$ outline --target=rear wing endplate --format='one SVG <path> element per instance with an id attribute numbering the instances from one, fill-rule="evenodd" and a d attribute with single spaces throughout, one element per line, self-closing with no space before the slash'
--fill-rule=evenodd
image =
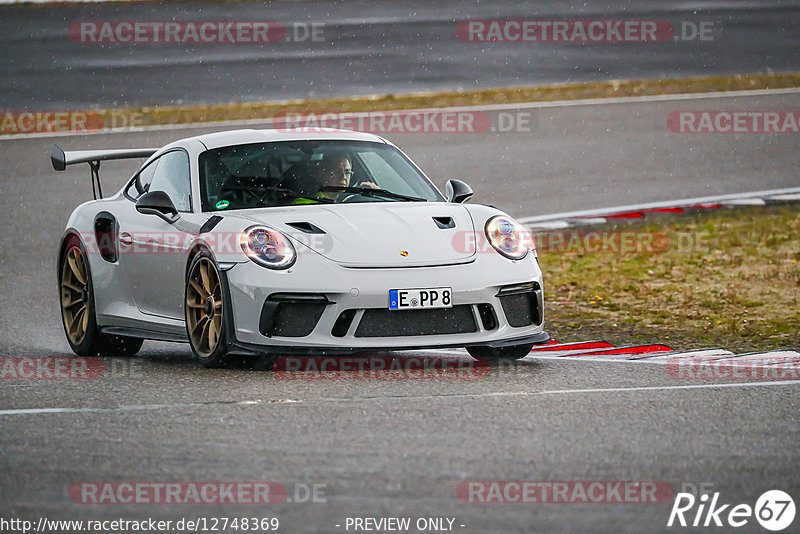
<path id="1" fill-rule="evenodd" d="M 102 197 L 102 191 L 100 186 L 99 173 L 100 162 L 108 160 L 130 159 L 137 158 L 147 158 L 154 154 L 158 149 L 154 148 L 101 150 L 71 151 L 66 152 L 53 143 L 50 149 L 50 157 L 53 168 L 57 171 L 64 171 L 67 166 L 79 163 L 88 163 L 91 169 L 92 186 L 94 198 Z M 97 191 L 95 191 L 95 182 L 97 185 Z"/>

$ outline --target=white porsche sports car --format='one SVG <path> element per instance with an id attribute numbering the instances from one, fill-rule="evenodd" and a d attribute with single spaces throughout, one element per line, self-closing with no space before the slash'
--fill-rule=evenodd
<path id="1" fill-rule="evenodd" d="M 70 217 L 59 247 L 58 275 L 61 309 L 67 340 L 78 355 L 135 354 L 144 339 L 189 342 L 194 355 L 207 367 L 219 366 L 244 357 L 289 354 L 345 354 L 359 351 L 459 347 L 480 358 L 519 358 L 550 338 L 543 328 L 542 274 L 530 234 L 517 222 L 494 207 L 464 203 L 473 193 L 464 182 L 449 180 L 444 197 L 416 165 L 394 145 L 378 136 L 348 131 L 238 130 L 183 139 L 159 149 L 126 149 L 65 152 L 53 144 L 50 158 L 56 171 L 77 163 L 89 163 L 95 199 L 78 206 Z M 103 199 L 99 178 L 100 161 L 147 157 L 143 165 L 118 193 Z"/>

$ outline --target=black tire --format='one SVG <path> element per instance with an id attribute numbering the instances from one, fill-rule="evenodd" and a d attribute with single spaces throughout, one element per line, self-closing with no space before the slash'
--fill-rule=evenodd
<path id="1" fill-rule="evenodd" d="M 74 235 L 68 238 L 59 261 L 59 296 L 62 322 L 67 340 L 73 352 L 80 356 L 130 356 L 138 352 L 143 343 L 143 339 L 101 333 L 96 322 L 95 307 L 91 274 L 83 245 L 78 237 Z"/>
<path id="2" fill-rule="evenodd" d="M 193 355 L 202 365 L 208 368 L 239 366 L 242 362 L 241 358 L 232 357 L 227 354 L 227 341 L 226 328 L 228 320 L 224 304 L 225 291 L 218 268 L 211 254 L 207 251 L 203 250 L 194 257 L 187 272 L 184 301 L 186 329 Z"/>
<path id="3" fill-rule="evenodd" d="M 474 346 L 466 347 L 469 354 L 476 359 L 482 359 L 490 361 L 511 360 L 516 360 L 524 357 L 530 352 L 534 345 L 532 344 L 527 344 L 523 345 L 515 345 L 495 348 L 487 346 Z"/>

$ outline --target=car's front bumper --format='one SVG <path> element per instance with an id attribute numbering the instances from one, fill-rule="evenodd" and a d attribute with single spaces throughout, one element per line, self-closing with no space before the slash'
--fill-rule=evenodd
<path id="1" fill-rule="evenodd" d="M 300 261 L 288 271 L 272 271 L 250 262 L 237 264 L 223 273 L 227 299 L 229 352 L 246 354 L 261 353 L 296 353 L 343 354 L 361 351 L 457 347 L 480 345 L 496 347 L 512 345 L 545 343 L 550 339 L 543 327 L 542 275 L 533 255 L 514 262 L 496 256 L 480 257 L 470 264 L 417 268 L 349 268 L 327 261 Z M 388 291 L 392 289 L 452 287 L 453 309 L 430 312 L 423 316 L 418 310 L 388 312 Z M 530 302 L 530 315 L 519 314 L 519 303 Z M 529 296 L 515 296 L 514 306 L 509 306 L 508 292 L 518 295 L 528 292 Z"/>

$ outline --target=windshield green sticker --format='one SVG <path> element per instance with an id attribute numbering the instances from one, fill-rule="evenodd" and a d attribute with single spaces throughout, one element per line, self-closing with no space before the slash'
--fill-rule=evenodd
<path id="1" fill-rule="evenodd" d="M 221 200 L 217 202 L 215 206 L 218 209 L 224 209 L 228 207 L 230 203 L 229 202 L 228 200 Z"/>

